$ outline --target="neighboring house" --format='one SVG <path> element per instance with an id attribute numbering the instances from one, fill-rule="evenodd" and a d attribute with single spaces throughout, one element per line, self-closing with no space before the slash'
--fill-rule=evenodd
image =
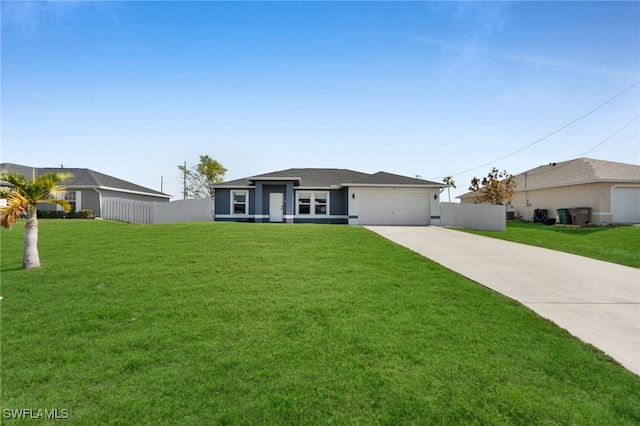
<path id="1" fill-rule="evenodd" d="M 610 223 L 640 223 L 640 166 L 636 165 L 584 158 L 537 167 L 515 176 L 517 185 L 512 202 L 507 210 L 519 212 L 524 219 L 532 219 L 536 209 L 547 210 L 548 218 L 555 218 L 558 214 L 557 209 L 581 207 L 591 208 L 591 223 L 597 224 Z M 474 192 L 469 192 L 458 197 L 463 202 L 473 202 Z"/>
<path id="2" fill-rule="evenodd" d="M 61 184 L 67 189 L 65 197 L 72 207 L 72 211 L 91 210 L 96 216 L 101 217 L 102 203 L 104 197 L 155 202 L 168 202 L 172 196 L 142 186 L 88 169 L 80 168 L 37 168 L 8 163 L 0 163 L 0 169 L 17 172 L 29 178 L 35 173 L 35 176 L 55 172 L 69 172 L 73 174 L 74 178 Z M 37 208 L 42 211 L 61 209 L 60 206 L 43 204 Z"/>
<path id="3" fill-rule="evenodd" d="M 295 168 L 221 183 L 213 185 L 215 192 L 215 220 L 226 221 L 282 222 L 291 223 L 333 223 L 357 225 L 419 225 L 440 224 L 439 193 L 445 184 L 382 172 L 371 174 L 342 169 Z"/>

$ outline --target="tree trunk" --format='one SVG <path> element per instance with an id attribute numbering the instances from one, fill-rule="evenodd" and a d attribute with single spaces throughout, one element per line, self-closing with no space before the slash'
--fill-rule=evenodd
<path id="1" fill-rule="evenodd" d="M 40 267 L 40 263 L 38 249 L 37 245 L 38 241 L 38 230 L 37 207 L 32 205 L 29 209 L 28 217 L 25 228 L 24 235 L 23 265 L 23 269 L 31 269 Z"/>

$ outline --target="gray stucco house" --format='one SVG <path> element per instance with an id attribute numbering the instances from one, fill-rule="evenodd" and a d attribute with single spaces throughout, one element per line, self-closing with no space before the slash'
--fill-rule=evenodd
<path id="1" fill-rule="evenodd" d="M 383 172 L 371 174 L 345 169 L 311 168 L 293 168 L 225 182 L 213 185 L 215 192 L 215 221 L 245 221 L 285 223 L 329 223 L 359 225 L 439 225 L 439 195 L 445 184 Z"/>
<path id="2" fill-rule="evenodd" d="M 152 202 L 169 202 L 171 196 L 115 177 L 84 168 L 37 168 L 9 163 L 0 163 L 0 169 L 8 171 L 14 171 L 30 178 L 34 172 L 36 176 L 48 173 L 59 172 L 71 172 L 75 177 L 62 185 L 67 188 L 65 197 L 72 207 L 72 211 L 91 210 L 96 216 L 101 217 L 102 201 L 105 197 L 124 199 L 129 199 Z M 60 207 L 55 205 L 43 204 L 38 206 L 40 211 L 55 210 Z"/>

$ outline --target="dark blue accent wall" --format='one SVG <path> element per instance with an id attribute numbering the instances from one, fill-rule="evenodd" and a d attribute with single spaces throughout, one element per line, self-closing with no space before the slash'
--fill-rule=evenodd
<path id="1" fill-rule="evenodd" d="M 342 188 L 337 190 L 330 190 L 330 215 L 348 215 L 348 188 Z"/>
<path id="2" fill-rule="evenodd" d="M 263 195 L 262 204 L 263 208 L 262 209 L 262 214 L 269 215 L 269 199 L 271 193 L 280 193 L 285 194 L 284 201 L 287 202 L 286 197 L 286 185 L 272 185 L 264 184 L 262 193 Z"/>
<path id="3" fill-rule="evenodd" d="M 253 189 L 249 189 L 249 210 L 248 214 L 251 215 L 255 215 L 256 209 L 255 207 L 256 205 L 255 189 L 251 188 Z"/>
<path id="4" fill-rule="evenodd" d="M 215 194 L 215 214 L 230 214 L 230 198 L 231 190 L 227 189 L 216 189 Z"/>

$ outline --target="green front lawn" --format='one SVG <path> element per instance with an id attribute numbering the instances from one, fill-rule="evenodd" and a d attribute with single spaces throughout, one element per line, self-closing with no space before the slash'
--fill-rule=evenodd
<path id="1" fill-rule="evenodd" d="M 538 223 L 513 221 L 515 222 L 507 222 L 506 232 L 482 231 L 461 229 L 463 231 L 499 239 L 561 251 L 633 267 L 640 268 L 640 226 L 593 227 L 577 228 L 550 226 Z"/>
<path id="2" fill-rule="evenodd" d="M 41 270 L 21 271 L 22 224 L 1 233 L 2 413 L 5 423 L 11 409 L 68 409 L 65 424 L 178 425 L 246 424 L 559 424 L 640 425 L 640 379 L 594 348 L 584 344 L 527 309 L 365 229 L 345 226 L 194 223 L 143 226 L 104 221 L 41 220 L 40 224 Z"/>

